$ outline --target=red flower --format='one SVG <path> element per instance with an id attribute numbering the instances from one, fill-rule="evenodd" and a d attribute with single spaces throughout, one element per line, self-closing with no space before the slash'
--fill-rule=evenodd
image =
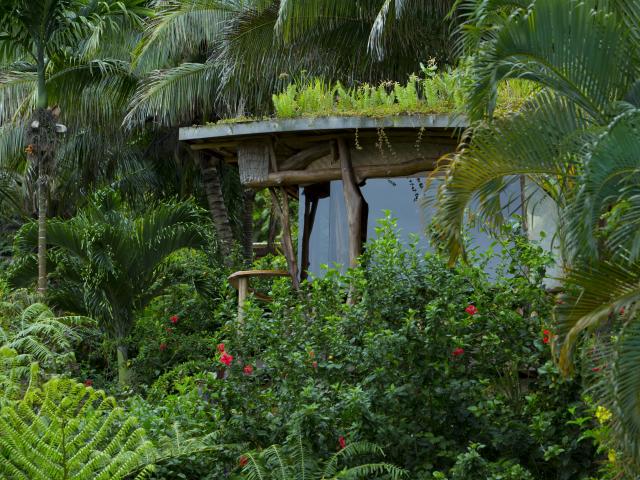
<path id="1" fill-rule="evenodd" d="M 177 324 L 179 320 L 179 317 L 176 315 L 174 315 L 170 317 L 170 320 L 172 324 Z"/>
<path id="2" fill-rule="evenodd" d="M 344 436 L 340 436 L 338 442 L 339 440 L 339 443 L 340 449 L 344 449 L 346 446 L 346 441 Z"/>
<path id="3" fill-rule="evenodd" d="M 220 362 L 226 365 L 226 366 L 230 366 L 232 362 L 234 357 L 226 352 L 223 352 L 220 358 Z"/>
<path id="4" fill-rule="evenodd" d="M 470 304 L 465 308 L 465 312 L 472 316 L 476 314 L 478 311 L 477 307 L 474 305 Z"/>
<path id="5" fill-rule="evenodd" d="M 89 387 L 93 386 L 93 380 L 89 379 L 86 379 L 84 383 L 85 386 Z"/>
<path id="6" fill-rule="evenodd" d="M 239 464 L 241 468 L 242 467 L 246 466 L 248 462 L 248 458 L 246 456 L 242 455 L 239 460 Z"/>
<path id="7" fill-rule="evenodd" d="M 547 344 L 550 342 L 551 336 L 552 335 L 550 331 L 551 330 L 546 329 L 544 330 L 543 331 L 543 343 Z"/>
<path id="8" fill-rule="evenodd" d="M 167 344 L 165 343 L 161 343 L 159 346 L 160 351 L 166 351 L 167 349 Z"/>
<path id="9" fill-rule="evenodd" d="M 623 307 L 621 307 L 619 311 L 619 313 L 621 316 L 625 314 L 625 308 Z"/>
<path id="10" fill-rule="evenodd" d="M 594 372 L 598 372 L 602 369 L 599 367 L 593 367 L 591 370 Z"/>
<path id="11" fill-rule="evenodd" d="M 225 351 L 225 344 L 223 343 L 221 343 L 217 345 L 217 351 L 221 353 L 224 353 Z"/>
<path id="12" fill-rule="evenodd" d="M 464 354 L 464 349 L 460 347 L 457 347 L 457 348 L 453 350 L 452 355 L 455 356 L 459 356 Z"/>
<path id="13" fill-rule="evenodd" d="M 319 368 L 318 367 L 318 363 L 317 361 L 313 361 L 312 363 L 312 367 L 315 369 Z"/>
<path id="14" fill-rule="evenodd" d="M 254 370 L 252 366 L 253 365 L 245 365 L 243 369 L 244 374 L 246 375 L 250 375 L 252 374 Z"/>

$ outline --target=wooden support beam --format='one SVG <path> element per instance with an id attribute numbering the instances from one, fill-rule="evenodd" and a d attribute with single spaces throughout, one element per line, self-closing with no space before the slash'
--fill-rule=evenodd
<path id="1" fill-rule="evenodd" d="M 339 138 L 337 142 L 340 161 L 343 185 L 343 190 L 347 215 L 349 230 L 349 264 L 351 268 L 356 267 L 358 258 L 362 252 L 363 245 L 366 240 L 366 229 L 368 217 L 368 205 L 364 198 L 360 189 L 358 183 L 351 160 L 351 153 L 345 138 Z"/>
<path id="2" fill-rule="evenodd" d="M 303 230 L 301 250 L 301 262 L 300 277 L 301 281 L 305 280 L 308 276 L 308 270 L 310 263 L 310 241 L 316 214 L 319 201 L 319 198 L 305 195 L 305 205 L 303 225 Z"/>
<path id="3" fill-rule="evenodd" d="M 307 170 L 297 170 L 274 172 L 270 173 L 265 180 L 258 182 L 250 182 L 245 185 L 256 188 L 297 185 L 308 185 L 318 183 L 328 182 L 342 179 L 342 168 L 327 168 L 329 169 Z M 365 165 L 353 167 L 357 184 L 368 178 L 388 178 L 408 176 L 435 169 L 436 164 L 436 160 L 419 158 L 411 161 L 396 164 L 376 165 Z"/>
<path id="4" fill-rule="evenodd" d="M 279 166 L 279 171 L 294 170 L 298 170 L 306 168 L 310 163 L 331 153 L 331 145 L 327 142 L 309 147 L 293 155 L 282 162 Z"/>
<path id="5" fill-rule="evenodd" d="M 288 264 L 289 273 L 292 279 L 293 287 L 298 291 L 300 282 L 297 260 L 295 250 L 293 244 L 291 224 L 290 220 L 288 194 L 285 187 L 281 187 L 280 190 L 282 197 L 282 203 L 280 203 L 279 197 L 276 188 L 269 188 L 276 214 L 278 215 L 282 226 L 282 241 L 283 251 Z M 269 141 L 268 145 L 269 159 L 272 168 L 276 173 L 278 168 L 273 141 Z"/>
<path id="6" fill-rule="evenodd" d="M 282 241 L 283 251 L 288 264 L 288 269 L 291 276 L 293 285 L 296 290 L 299 289 L 299 274 L 296 256 L 292 238 L 289 210 L 289 205 L 287 193 L 284 189 L 280 189 L 282 196 L 282 202 L 281 202 L 276 188 L 269 188 L 270 192 L 276 212 L 279 217 L 282 228 Z"/>

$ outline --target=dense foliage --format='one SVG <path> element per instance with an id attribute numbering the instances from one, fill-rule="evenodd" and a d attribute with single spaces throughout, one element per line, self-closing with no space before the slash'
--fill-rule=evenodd
<path id="1" fill-rule="evenodd" d="M 638 301 L 640 278 L 638 223 L 639 6 L 633 1 L 536 0 L 532 2 L 423 0 L 0 0 L 0 477 L 5 478 L 109 478 L 204 479 L 303 478 L 565 480 L 637 478 L 640 474 L 640 402 Z M 240 319 L 235 291 L 226 280 L 234 269 L 280 267 L 285 264 L 276 246 L 281 230 L 270 196 L 241 186 L 237 166 L 180 144 L 178 126 L 256 118 L 331 115 L 394 115 L 407 112 L 464 114 L 471 125 L 455 154 L 439 163 L 442 182 L 434 205 L 433 254 L 399 242 L 392 220 L 383 221 L 357 267 L 343 274 L 333 269 L 294 290 L 287 279 L 258 282 L 273 300 L 264 304 L 251 296 Z M 562 283 L 553 296 L 545 283 L 550 254 L 526 239 L 527 220 L 503 219 L 502 195 L 514 180 L 537 190 L 522 201 L 542 198 L 557 205 Z M 496 237 L 495 252 L 469 252 L 466 236 L 468 205 L 479 206 L 479 218 Z M 264 256 L 253 262 L 253 241 L 265 241 Z"/>
<path id="2" fill-rule="evenodd" d="M 579 442 L 579 428 L 570 424 L 580 407 L 579 384 L 562 381 L 551 361 L 548 331 L 552 301 L 541 286 L 547 260 L 540 250 L 513 233 L 504 242 L 503 262 L 496 279 L 491 279 L 481 266 L 449 269 L 439 257 L 400 245 L 391 222 L 379 226 L 379 238 L 368 245 L 363 267 L 343 276 L 333 271 L 305 286 L 298 294 L 283 280 L 273 284 L 274 301 L 267 305 L 252 302 L 241 325 L 233 317 L 234 304 L 222 304 L 216 316 L 226 325 L 208 340 L 209 360 L 175 366 L 153 383 L 146 400 L 132 399 L 132 406 L 149 431 L 161 432 L 179 418 L 187 428 L 200 433 L 220 432 L 225 442 L 236 445 L 227 459 L 231 469 L 246 447 L 266 448 L 274 442 L 284 442 L 291 433 L 301 432 L 317 456 L 327 457 L 344 443 L 366 441 L 382 446 L 386 461 L 408 468 L 411 478 L 429 478 L 435 471 L 459 479 L 480 467 L 488 472 L 486 478 L 581 478 L 592 470 L 590 442 Z M 224 471 L 221 462 L 214 466 L 205 463 L 197 473 L 212 479 Z M 181 351 L 180 340 L 174 336 L 166 351 Z M 343 303 L 348 294 L 358 299 L 352 306 Z M 190 320 L 182 315 L 174 331 Z"/>

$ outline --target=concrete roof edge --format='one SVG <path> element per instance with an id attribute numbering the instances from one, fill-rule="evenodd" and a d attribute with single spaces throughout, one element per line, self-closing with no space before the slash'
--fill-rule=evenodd
<path id="1" fill-rule="evenodd" d="M 180 128 L 179 139 L 184 141 L 236 137 L 241 136 L 256 136 L 280 133 L 290 133 L 310 131 L 324 131 L 389 128 L 438 128 L 447 129 L 464 128 L 468 126 L 466 118 L 460 114 L 406 114 L 381 117 L 351 116 L 300 117 L 296 118 L 259 120 L 250 122 L 228 123 L 222 123 L 214 125 L 186 127 Z"/>

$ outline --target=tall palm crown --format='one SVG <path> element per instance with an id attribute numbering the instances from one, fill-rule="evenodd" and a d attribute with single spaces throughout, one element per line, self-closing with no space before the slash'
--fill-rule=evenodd
<path id="1" fill-rule="evenodd" d="M 61 114 L 59 121 L 67 126 L 67 135 L 58 137 L 58 147 L 49 168 L 51 195 L 54 200 L 48 207 L 54 212 L 62 213 L 67 198 L 73 199 L 75 190 L 68 187 L 74 183 L 91 184 L 103 174 L 129 170 L 136 162 L 119 128 L 128 97 L 135 87 L 136 80 L 129 71 L 130 51 L 136 41 L 142 19 L 149 11 L 141 0 L 94 2 L 87 0 L 46 1 L 42 2 L 3 0 L 1 4 L 0 31 L 0 173 L 0 194 L 10 198 L 19 211 L 32 213 L 32 189 L 37 176 L 36 165 L 29 163 L 25 154 L 27 125 L 35 109 L 57 106 Z M 98 126 L 102 135 L 93 133 Z"/>
<path id="2" fill-rule="evenodd" d="M 453 260 L 465 253 L 462 238 L 466 207 L 476 199 L 485 218 L 493 224 L 502 222 L 500 195 L 514 176 L 525 175 L 560 206 L 559 236 L 563 239 L 566 265 L 565 292 L 557 309 L 556 346 L 562 368 L 568 372 L 579 343 L 595 341 L 605 358 L 587 359 L 596 372 L 604 365 L 616 365 L 597 378 L 600 385 L 611 384 L 603 400 L 616 410 L 622 442 L 634 458 L 640 458 L 640 379 L 633 373 L 637 365 L 640 334 L 634 308 L 640 296 L 639 179 L 640 169 L 640 144 L 638 140 L 640 57 L 638 46 L 640 5 L 630 0 L 605 5 L 595 1 L 537 0 L 529 6 L 503 2 L 466 2 L 468 24 L 463 27 L 468 44 L 480 47 L 472 62 L 473 83 L 469 96 L 469 113 L 475 121 L 470 140 L 453 156 L 438 196 L 438 210 L 435 220 L 438 239 L 447 246 Z M 540 90 L 520 111 L 504 118 L 492 118 L 498 83 L 513 78 L 534 82 Z M 608 332 L 620 333 L 620 343 L 602 342 Z M 593 337 L 580 334 L 597 328 L 606 334 Z M 492 18 L 492 26 L 484 21 Z"/>

